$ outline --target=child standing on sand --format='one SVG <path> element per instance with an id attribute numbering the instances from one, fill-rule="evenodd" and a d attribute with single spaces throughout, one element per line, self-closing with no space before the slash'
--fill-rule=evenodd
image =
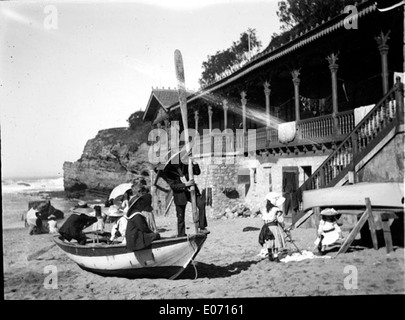
<path id="1" fill-rule="evenodd" d="M 262 219 L 264 220 L 264 224 L 260 233 L 259 238 L 259 243 L 263 246 L 263 250 L 267 248 L 269 260 L 279 262 L 278 254 L 286 245 L 284 237 L 284 224 L 283 213 L 280 208 L 286 199 L 274 192 L 270 192 L 266 197 L 266 208 L 261 209 L 262 215 Z"/>

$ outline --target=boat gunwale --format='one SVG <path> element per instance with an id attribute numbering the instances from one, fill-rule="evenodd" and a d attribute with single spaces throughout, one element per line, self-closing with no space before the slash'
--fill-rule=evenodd
<path id="1" fill-rule="evenodd" d="M 128 251 L 125 244 L 112 244 L 88 243 L 84 245 L 81 245 L 77 243 L 73 243 L 62 240 L 60 235 L 54 235 L 54 242 L 65 252 L 71 254 L 82 256 L 110 256 L 124 254 L 146 250 L 151 250 L 156 249 L 170 245 L 174 245 L 179 243 L 190 242 L 194 242 L 201 237 L 202 244 L 198 246 L 197 250 L 198 252 L 202 245 L 205 241 L 208 235 L 202 234 L 195 234 L 190 236 L 180 237 L 166 238 L 153 241 L 150 247 L 135 251 Z"/>

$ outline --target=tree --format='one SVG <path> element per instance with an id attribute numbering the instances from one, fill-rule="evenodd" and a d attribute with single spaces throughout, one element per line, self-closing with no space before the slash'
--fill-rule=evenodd
<path id="1" fill-rule="evenodd" d="M 294 37 L 304 30 L 314 27 L 317 23 L 321 23 L 322 21 L 340 14 L 341 11 L 348 5 L 352 5 L 357 1 L 353 0 L 287 0 L 278 2 L 278 8 L 277 15 L 281 24 L 282 34 L 273 34 L 270 42 L 269 47 L 278 47 L 281 43 L 285 43 L 292 37 Z"/>
<path id="2" fill-rule="evenodd" d="M 241 34 L 240 35 L 240 39 L 236 42 L 234 41 L 231 47 L 227 49 L 221 51 L 217 51 L 215 55 L 207 56 L 207 60 L 202 63 L 203 72 L 199 81 L 200 85 L 204 86 L 214 81 L 216 77 L 231 67 L 242 62 L 246 57 L 249 52 L 249 39 L 250 41 L 250 50 L 258 50 L 261 46 L 261 42 L 257 40 L 256 33 L 256 29 L 249 29 Z"/>
<path id="3" fill-rule="evenodd" d="M 144 111 L 140 111 L 142 110 L 138 111 L 137 111 L 131 114 L 127 121 L 129 124 L 129 129 L 134 130 L 138 128 L 139 126 L 143 124 L 143 120 L 142 120 L 144 113 Z"/>

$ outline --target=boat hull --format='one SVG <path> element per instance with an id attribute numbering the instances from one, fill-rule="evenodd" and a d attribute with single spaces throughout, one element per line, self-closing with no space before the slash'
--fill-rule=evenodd
<path id="1" fill-rule="evenodd" d="M 346 208 L 365 207 L 365 198 L 369 198 L 372 206 L 375 207 L 399 209 L 403 208 L 404 188 L 403 183 L 372 183 L 365 182 L 355 184 L 342 186 L 338 187 L 324 188 L 313 190 L 303 191 L 303 211 L 306 211 L 314 207 L 319 207 L 323 208 L 330 207 L 337 209 L 338 208 Z"/>
<path id="2" fill-rule="evenodd" d="M 53 238 L 57 245 L 64 251 L 66 255 L 83 269 L 104 276 L 112 276 L 130 278 L 163 278 L 174 279 L 179 276 L 199 252 L 207 237 L 205 234 L 197 234 L 188 237 L 170 238 L 158 240 L 153 242 L 150 248 L 129 252 L 124 245 L 120 245 L 92 244 L 80 245 L 76 243 L 65 242 L 58 237 Z"/>

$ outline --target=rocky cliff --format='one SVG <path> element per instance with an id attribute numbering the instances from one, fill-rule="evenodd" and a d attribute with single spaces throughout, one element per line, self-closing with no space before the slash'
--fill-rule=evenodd
<path id="1" fill-rule="evenodd" d="M 97 133 L 96 137 L 88 141 L 85 146 L 81 158 L 75 162 L 65 162 L 63 166 L 64 174 L 64 188 L 67 193 L 86 190 L 102 193 L 108 193 L 117 185 L 121 183 L 130 182 L 136 178 L 143 176 L 147 181 L 152 167 L 148 161 L 148 151 L 149 147 L 147 143 L 148 134 L 151 128 L 150 123 L 146 122 L 138 122 L 136 128 L 115 128 L 102 130 Z"/>

